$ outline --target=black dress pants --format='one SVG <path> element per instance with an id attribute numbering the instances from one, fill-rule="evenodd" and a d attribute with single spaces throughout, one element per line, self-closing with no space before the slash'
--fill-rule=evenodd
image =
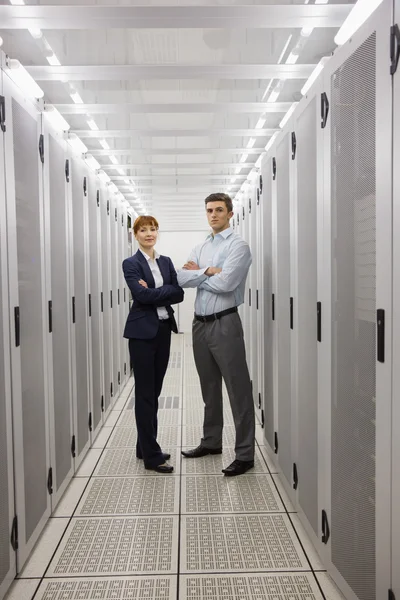
<path id="1" fill-rule="evenodd" d="M 152 468 L 164 463 L 162 451 L 157 441 L 157 424 L 158 400 L 169 361 L 171 337 L 170 320 L 160 321 L 158 333 L 154 339 L 129 339 L 129 351 L 135 379 L 135 412 L 138 436 L 136 452 L 138 458 L 143 458 L 145 466 Z"/>

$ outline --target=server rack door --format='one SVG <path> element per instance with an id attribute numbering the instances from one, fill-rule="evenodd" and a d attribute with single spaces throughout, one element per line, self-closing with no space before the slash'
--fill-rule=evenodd
<path id="1" fill-rule="evenodd" d="M 129 374 L 127 355 L 128 341 L 123 336 L 124 329 L 128 311 L 128 296 L 122 269 L 122 263 L 124 259 L 128 257 L 127 244 L 127 214 L 126 209 L 122 207 L 119 221 L 120 233 L 119 254 L 117 264 L 117 272 L 119 280 L 120 296 L 120 315 L 119 330 L 120 352 L 121 362 L 120 360 L 121 376 L 121 382 L 125 384 L 126 378 Z"/>
<path id="2" fill-rule="evenodd" d="M 288 131 L 277 145 L 276 168 L 277 196 L 276 208 L 277 212 L 277 284 L 276 307 L 277 331 L 277 345 L 278 395 L 279 399 L 278 420 L 279 452 L 279 462 L 288 483 L 292 481 L 292 435 L 291 428 L 292 424 L 291 395 L 291 350 L 290 307 L 290 280 L 291 276 L 290 261 L 290 196 L 289 179 L 290 135 Z"/>
<path id="3" fill-rule="evenodd" d="M 250 369 L 251 359 L 251 333 L 250 329 L 251 325 L 250 314 L 250 275 L 248 275 L 246 280 L 244 304 L 243 305 L 243 326 L 247 363 Z M 248 183 L 242 195 L 242 237 L 248 244 L 249 242 L 250 224 L 248 194 Z"/>
<path id="4" fill-rule="evenodd" d="M 101 250 L 102 276 L 102 296 L 103 326 L 103 363 L 104 385 L 104 412 L 108 411 L 111 405 L 112 389 L 113 382 L 112 377 L 112 353 L 111 320 L 110 293 L 111 288 L 110 275 L 110 203 L 108 190 L 104 188 L 104 192 L 100 197 L 101 209 L 101 239 L 102 243 Z"/>
<path id="5" fill-rule="evenodd" d="M 114 398 L 118 397 L 121 374 L 120 371 L 120 341 L 119 318 L 118 293 L 119 281 L 118 248 L 119 237 L 118 218 L 118 205 L 117 201 L 114 197 L 111 202 L 111 279 L 112 301 L 112 307 L 111 311 L 112 319 L 112 333 L 113 355 L 113 382 Z"/>
<path id="6" fill-rule="evenodd" d="M 11 352 L 13 403 L 13 419 L 16 508 L 18 519 L 18 572 L 20 570 L 39 535 L 50 513 L 50 497 L 47 490 L 47 481 L 49 466 L 49 441 L 47 384 L 45 370 L 46 351 L 45 344 L 45 334 L 47 323 L 47 308 L 45 304 L 44 268 L 43 201 L 43 176 L 39 150 L 39 143 L 41 132 L 41 120 L 34 106 L 30 104 L 4 75 L 4 95 L 6 100 L 7 129 L 5 135 L 7 219 L 10 313 L 10 321 L 12 325 Z"/>
<path id="7" fill-rule="evenodd" d="M 75 455 L 75 466 L 80 463 L 89 445 L 89 428 L 88 424 L 90 411 L 89 368 L 88 295 L 87 250 L 86 242 L 87 200 L 88 172 L 86 166 L 80 158 L 71 157 L 71 166 L 72 218 L 74 295 L 73 304 L 73 326 L 75 335 L 74 356 L 74 363 L 76 378 L 75 429 L 76 444 Z"/>
<path id="8" fill-rule="evenodd" d="M 392 545 L 391 551 L 392 579 L 392 588 L 395 598 L 400 598 L 400 512 L 398 508 L 400 504 L 400 479 L 399 475 L 400 455 L 400 372 L 398 366 L 400 362 L 400 172 L 396 167 L 393 174 L 393 287 L 393 361 L 392 420 L 392 501 L 391 505 L 392 515 L 392 531 L 391 535 Z M 394 150 L 393 163 L 397 167 L 400 163 L 400 64 L 393 78 L 394 93 L 393 97 L 394 117 L 393 129 L 394 139 L 393 146 Z M 400 0 L 396 0 L 395 5 L 394 23 L 400 28 Z"/>
<path id="9" fill-rule="evenodd" d="M 92 395 L 93 400 L 92 413 L 92 440 L 96 437 L 101 422 L 103 386 L 101 340 L 101 247 L 100 194 L 99 181 L 92 173 L 89 177 L 88 203 L 89 217 L 89 246 L 90 268 L 90 296 L 89 309 L 91 324 L 91 351 Z"/>
<path id="10" fill-rule="evenodd" d="M 273 293 L 272 268 L 273 264 L 272 245 L 273 240 L 272 233 L 272 158 L 269 157 L 263 161 L 261 173 L 263 182 L 263 189 L 261 197 L 261 207 L 262 215 L 260 219 L 260 227 L 262 231 L 262 253 L 260 257 L 260 265 L 263 271 L 262 285 L 263 309 L 263 326 L 261 340 L 263 347 L 263 358 L 264 384 L 262 389 L 263 395 L 263 403 L 265 426 L 265 436 L 271 449 L 274 449 L 274 434 L 275 430 L 274 415 L 274 402 L 273 343 L 274 339 L 273 324 Z"/>
<path id="11" fill-rule="evenodd" d="M 264 329 L 264 286 L 263 281 L 264 277 L 263 268 L 263 230 L 262 197 L 262 176 L 261 172 L 256 181 L 255 204 L 256 238 L 257 255 L 256 278 L 256 295 L 255 299 L 256 305 L 256 321 L 257 343 L 256 349 L 257 365 L 257 393 L 256 404 L 259 408 L 261 422 L 263 426 L 265 417 L 263 404 L 264 392 L 264 347 L 263 343 Z"/>
<path id="12" fill-rule="evenodd" d="M 312 93 L 303 104 L 303 109 L 294 120 L 293 127 L 296 143 L 296 152 L 293 160 L 296 189 L 295 194 L 295 248 L 294 257 L 295 285 L 293 292 L 295 303 L 295 318 L 294 359 L 297 363 L 293 383 L 296 390 L 297 407 L 295 424 L 297 437 L 296 467 L 298 480 L 298 502 L 317 538 L 319 531 L 318 488 L 318 382 L 317 273 L 318 262 L 317 227 L 318 173 L 318 160 L 322 153 L 320 118 L 320 93 L 318 89 Z"/>
<path id="13" fill-rule="evenodd" d="M 46 149 L 44 167 L 45 195 L 46 250 L 47 275 L 46 279 L 49 320 L 48 335 L 48 360 L 49 404 L 52 476 L 53 481 L 52 508 L 54 508 L 64 491 L 73 473 L 73 460 L 70 447 L 73 433 L 73 415 L 70 319 L 71 313 L 68 248 L 68 226 L 66 150 L 65 140 L 48 126 L 46 118 L 44 118 L 45 145 Z"/>
<path id="14" fill-rule="evenodd" d="M 258 258 L 257 235 L 257 212 L 256 189 L 255 182 L 252 182 L 249 191 L 249 205 L 248 209 L 249 217 L 249 243 L 252 255 L 252 264 L 250 268 L 249 276 L 251 292 L 250 320 L 251 352 L 249 363 L 249 368 L 251 376 L 253 391 L 253 399 L 255 404 L 256 414 L 261 421 L 261 412 L 258 400 L 258 374 L 257 317 L 257 266 Z"/>
<path id="15" fill-rule="evenodd" d="M 0 490 L 0 597 L 2 598 L 16 574 L 16 557 L 9 539 L 14 515 L 14 493 L 13 468 L 11 397 L 11 376 L 9 355 L 10 335 L 8 323 L 9 319 L 8 292 L 7 246 L 6 215 L 4 134 L 0 130 L 0 452 L 1 456 L 0 469 L 0 480 L 2 484 Z M 2 74 L 0 70 L 0 97 L 3 93 L 2 84 Z"/>
<path id="16" fill-rule="evenodd" d="M 331 559 L 337 576 L 344 589 L 361 600 L 379 600 L 387 596 L 390 578 L 390 499 L 391 359 L 391 274 L 392 268 L 391 213 L 391 79 L 388 61 L 390 54 L 390 28 L 392 20 L 392 2 L 383 3 L 370 19 L 332 60 L 326 73 L 328 98 L 330 110 L 331 150 L 330 156 L 332 219 L 332 385 L 331 412 Z M 385 337 L 382 331 L 385 323 Z"/>

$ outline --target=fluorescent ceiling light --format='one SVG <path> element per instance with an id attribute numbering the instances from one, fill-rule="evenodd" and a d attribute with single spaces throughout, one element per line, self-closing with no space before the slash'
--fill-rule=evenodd
<path id="1" fill-rule="evenodd" d="M 100 145 L 104 148 L 102 149 L 109 150 L 110 148 L 110 147 L 108 143 L 105 139 L 100 139 L 102 140 L 99 140 Z"/>
<path id="2" fill-rule="evenodd" d="M 43 36 L 43 34 L 41 30 L 37 28 L 29 28 L 28 30 L 31 35 L 34 39 L 41 39 Z"/>
<path id="3" fill-rule="evenodd" d="M 257 129 L 261 129 L 263 128 L 266 121 L 266 119 L 262 117 L 260 117 L 255 127 Z"/>
<path id="4" fill-rule="evenodd" d="M 87 119 L 87 123 L 90 129 L 95 131 L 99 130 L 99 128 L 96 123 L 93 119 L 89 119 L 88 121 Z"/>
<path id="5" fill-rule="evenodd" d="M 239 161 L 239 162 L 243 163 L 246 162 L 247 158 L 248 158 L 248 154 L 246 153 L 244 153 L 241 157 Z"/>
<path id="6" fill-rule="evenodd" d="M 312 86 L 322 71 L 325 65 L 329 59 L 329 57 L 323 57 L 317 65 L 307 81 L 301 90 L 301 94 L 304 96 Z"/>
<path id="7" fill-rule="evenodd" d="M 77 91 L 75 91 L 70 94 L 71 99 L 75 102 L 73 103 L 82 104 L 83 104 L 83 101 L 81 97 Z"/>
<path id="8" fill-rule="evenodd" d="M 330 1 L 328 0 L 315 0 L 315 4 L 326 4 Z"/>
<path id="9" fill-rule="evenodd" d="M 289 45 L 293 36 L 292 37 L 292 33 L 288 38 L 283 49 L 279 58 L 278 59 L 277 64 L 281 64 L 282 61 Z"/>
<path id="10" fill-rule="evenodd" d="M 358 0 L 336 35 L 334 39 L 335 43 L 339 46 L 344 44 L 378 7 L 381 4 L 382 0 Z"/>
<path id="11" fill-rule="evenodd" d="M 126 175 L 126 173 L 123 169 L 119 168 L 117 169 L 116 169 L 119 174 L 122 175 Z"/>
<path id="12" fill-rule="evenodd" d="M 255 138 L 250 138 L 249 142 L 247 144 L 247 148 L 249 149 L 253 148 L 254 144 L 255 144 L 256 140 Z"/>
<path id="13" fill-rule="evenodd" d="M 118 192 L 118 188 L 117 187 L 114 183 L 110 183 L 109 185 L 109 189 L 114 193 L 117 193 Z"/>
<path id="14" fill-rule="evenodd" d="M 314 28 L 312 27 L 303 27 L 301 30 L 300 35 L 303 37 L 309 37 L 313 31 Z"/>
<path id="15" fill-rule="evenodd" d="M 296 102 L 292 104 L 292 105 L 287 112 L 278 126 L 282 129 L 288 121 L 293 113 L 298 103 Z"/>
<path id="16" fill-rule="evenodd" d="M 102 182 L 106 183 L 110 182 L 110 178 L 103 170 L 99 170 L 101 171 L 98 171 L 98 175 L 101 181 L 104 181 Z"/>
<path id="17" fill-rule="evenodd" d="M 256 169 L 257 168 L 260 168 L 261 166 L 262 161 L 265 155 L 263 152 L 258 158 L 255 164 Z"/>
<path id="18" fill-rule="evenodd" d="M 270 103 L 276 102 L 276 101 L 278 98 L 281 90 L 280 86 L 276 86 L 276 87 L 271 93 L 267 100 L 267 102 L 272 102 Z"/>
<path id="19" fill-rule="evenodd" d="M 50 122 L 55 128 L 63 131 L 67 131 L 70 129 L 70 125 L 68 123 L 55 107 L 50 105 L 45 105 L 45 113 L 47 117 Z"/>
<path id="20" fill-rule="evenodd" d="M 96 158 L 91 155 L 92 154 L 87 154 L 85 158 L 85 160 L 89 167 L 96 171 L 100 169 L 100 165 Z"/>
<path id="21" fill-rule="evenodd" d="M 232 177 L 234 178 L 231 178 L 230 183 L 233 184 L 236 182 L 236 177 Z"/>
<path id="22" fill-rule="evenodd" d="M 10 4 L 15 5 L 25 5 L 24 0 L 10 0 Z"/>
<path id="23" fill-rule="evenodd" d="M 51 66 L 61 66 L 61 64 L 54 52 L 51 55 L 46 57 L 46 58 L 48 62 Z"/>
<path id="24" fill-rule="evenodd" d="M 41 98 L 45 95 L 43 91 L 36 82 L 29 74 L 19 61 L 15 59 L 9 59 L 7 63 L 7 72 L 11 78 L 21 90 L 29 96 L 35 98 Z"/>
<path id="25" fill-rule="evenodd" d="M 123 181 L 128 184 L 131 184 L 131 180 L 129 178 L 125 178 Z"/>
<path id="26" fill-rule="evenodd" d="M 268 142 L 266 146 L 265 147 L 265 151 L 268 151 L 272 146 L 275 140 L 279 134 L 279 132 L 275 132 Z"/>
<path id="27" fill-rule="evenodd" d="M 70 133 L 68 139 L 68 141 L 73 149 L 79 154 L 84 154 L 86 153 L 88 149 L 87 148 L 80 138 L 75 134 L 74 133 Z"/>
<path id="28" fill-rule="evenodd" d="M 111 162 L 116 165 L 117 163 L 118 165 L 118 160 L 114 155 L 110 155 L 109 157 Z"/>
<path id="29" fill-rule="evenodd" d="M 295 64 L 297 61 L 299 57 L 299 55 L 294 53 L 293 51 L 292 51 L 287 58 L 285 62 L 287 63 L 285 64 Z"/>
<path id="30" fill-rule="evenodd" d="M 236 175 L 240 173 L 242 168 L 242 167 L 239 166 L 235 168 L 235 173 Z"/>

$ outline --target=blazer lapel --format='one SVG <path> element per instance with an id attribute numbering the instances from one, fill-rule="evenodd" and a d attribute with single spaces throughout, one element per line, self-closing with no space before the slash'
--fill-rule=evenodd
<path id="1" fill-rule="evenodd" d="M 147 283 L 150 288 L 155 288 L 155 282 L 147 260 L 144 256 L 140 250 L 138 250 L 136 254 L 136 256 L 140 262 L 143 268 L 145 275 L 145 279 Z"/>
<path id="2" fill-rule="evenodd" d="M 169 270 L 166 259 L 165 261 L 164 259 L 165 258 L 161 256 L 157 259 L 156 259 L 162 276 L 164 284 L 169 283 Z"/>

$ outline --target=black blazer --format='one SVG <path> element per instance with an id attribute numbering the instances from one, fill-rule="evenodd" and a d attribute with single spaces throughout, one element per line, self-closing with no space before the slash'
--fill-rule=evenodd
<path id="1" fill-rule="evenodd" d="M 160 256 L 157 261 L 164 283 L 161 287 L 155 289 L 155 282 L 147 261 L 139 249 L 135 255 L 123 261 L 122 266 L 126 282 L 132 294 L 133 302 L 126 323 L 124 333 L 124 338 L 151 339 L 156 336 L 159 326 L 157 307 L 165 307 L 170 317 L 171 329 L 178 334 L 177 324 L 173 315 L 174 311 L 171 305 L 183 302 L 184 292 L 178 284 L 176 271 L 170 258 L 165 256 Z M 148 284 L 148 289 L 138 283 L 141 278 Z"/>

